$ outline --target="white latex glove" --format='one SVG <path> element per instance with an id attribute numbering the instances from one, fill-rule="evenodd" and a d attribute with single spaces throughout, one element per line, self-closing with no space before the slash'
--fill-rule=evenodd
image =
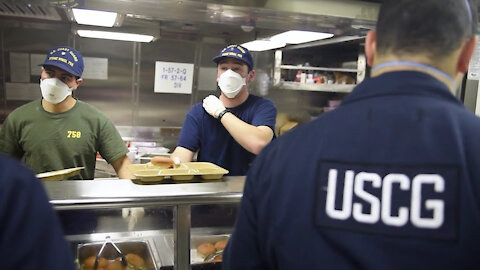
<path id="1" fill-rule="evenodd" d="M 144 215 L 145 211 L 143 207 L 135 207 L 133 208 L 123 208 L 122 211 L 122 215 L 123 219 L 127 221 L 128 225 L 128 230 L 131 231 L 137 223 L 139 219 L 141 219 Z"/>
<path id="2" fill-rule="evenodd" d="M 208 113 L 212 116 L 216 118 L 218 118 L 219 114 L 226 109 L 221 100 L 215 96 L 214 95 L 210 95 L 203 99 L 203 106 L 205 110 Z"/>
<path id="3" fill-rule="evenodd" d="M 174 168 L 175 168 L 179 167 L 181 162 L 179 158 L 177 157 L 173 157 L 172 159 L 174 164 Z"/>

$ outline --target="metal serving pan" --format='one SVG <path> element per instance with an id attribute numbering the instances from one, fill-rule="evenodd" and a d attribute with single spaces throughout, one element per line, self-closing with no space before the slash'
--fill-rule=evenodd
<path id="1" fill-rule="evenodd" d="M 148 242 L 144 241 L 121 241 L 117 242 L 113 242 L 124 255 L 131 253 L 138 255 L 144 259 L 145 263 L 144 267 L 136 269 L 134 270 L 157 270 L 157 267 L 154 262 L 150 246 Z M 77 247 L 77 253 L 78 269 L 83 270 L 84 268 L 83 263 L 85 259 L 91 256 L 97 256 L 104 242 L 98 242 L 94 243 L 79 244 Z M 120 255 L 118 253 L 112 245 L 105 245 L 105 246 L 100 256 L 110 261 L 117 259 Z"/>

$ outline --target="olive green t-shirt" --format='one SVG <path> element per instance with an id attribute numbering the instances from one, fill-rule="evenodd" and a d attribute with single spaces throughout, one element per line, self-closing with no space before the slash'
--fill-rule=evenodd
<path id="1" fill-rule="evenodd" d="M 44 110 L 39 99 L 24 105 L 10 113 L 4 123 L 0 132 L 0 152 L 19 158 L 28 166 L 37 173 L 52 171 L 75 167 L 85 167 L 79 175 L 72 177 L 72 179 L 93 179 L 94 175 L 97 151 L 109 164 L 126 154 L 129 151 L 111 120 L 93 106 L 78 100 L 73 108 L 66 112 L 60 113 L 50 113 Z"/>

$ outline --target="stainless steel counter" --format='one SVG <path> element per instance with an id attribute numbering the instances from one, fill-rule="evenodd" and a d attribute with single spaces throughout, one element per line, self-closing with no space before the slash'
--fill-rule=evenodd
<path id="1" fill-rule="evenodd" d="M 245 177 L 241 176 L 228 177 L 223 177 L 221 181 L 197 183 L 185 183 L 171 184 L 141 185 L 133 183 L 131 180 L 119 179 L 99 179 L 87 181 L 71 181 L 43 182 L 51 202 L 57 210 L 83 208 L 95 208 L 100 205 L 104 207 L 110 204 L 120 207 L 132 207 L 132 204 L 138 204 L 142 206 L 155 204 L 172 205 L 192 204 L 225 203 L 239 202 L 242 196 Z"/>
<path id="2" fill-rule="evenodd" d="M 94 209 L 99 208 L 120 208 L 158 206 L 172 206 L 175 215 L 173 227 L 174 247 L 174 269 L 190 269 L 190 260 L 191 206 L 197 204 L 210 204 L 239 203 L 241 199 L 245 180 L 244 176 L 237 177 L 224 177 L 220 180 L 213 182 L 140 185 L 126 179 L 97 179 L 88 181 L 70 181 L 44 182 L 44 186 L 55 209 L 60 210 Z M 136 235 L 133 231 L 127 233 L 136 237 L 141 235 L 149 241 L 146 232 L 140 232 Z M 89 236 L 90 241 L 104 235 Z M 67 239 L 76 240 L 74 236 L 67 235 Z"/>

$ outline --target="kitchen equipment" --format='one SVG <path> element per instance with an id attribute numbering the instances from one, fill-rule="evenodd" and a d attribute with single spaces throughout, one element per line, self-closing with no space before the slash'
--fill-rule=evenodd
<path id="1" fill-rule="evenodd" d="M 218 250 L 206 256 L 202 255 L 197 252 L 197 247 L 202 244 L 206 243 L 210 243 L 214 244 L 219 241 L 228 241 L 230 237 L 230 234 L 215 233 L 211 234 L 200 235 L 192 234 L 190 240 L 190 262 L 192 265 L 192 269 L 213 269 L 207 266 L 213 266 L 220 262 L 214 259 L 219 257 L 219 256 L 223 255 L 223 249 Z M 174 238 L 170 235 L 166 235 L 164 239 L 165 240 L 165 244 L 168 250 L 174 250 Z M 171 256 L 170 261 L 173 261 L 173 252 L 167 255 Z M 205 268 L 198 268 L 199 265 L 203 265 Z"/>
<path id="2" fill-rule="evenodd" d="M 84 269 L 84 261 L 89 257 L 96 256 L 96 265 L 101 255 L 101 257 L 111 262 L 120 257 L 122 258 L 122 263 L 125 267 L 127 262 L 126 263 L 125 255 L 131 254 L 135 254 L 143 258 L 145 263 L 143 267 L 135 269 L 136 270 L 157 270 L 157 267 L 154 262 L 150 246 L 146 241 L 124 241 L 112 242 L 109 236 L 107 236 L 105 242 L 81 244 L 77 246 L 77 258 L 80 269 Z"/>
<path id="3" fill-rule="evenodd" d="M 211 254 L 206 257 L 205 256 L 204 262 L 211 262 L 213 261 L 220 256 L 223 256 L 223 250 L 218 250 L 220 251 L 217 251 Z"/>

